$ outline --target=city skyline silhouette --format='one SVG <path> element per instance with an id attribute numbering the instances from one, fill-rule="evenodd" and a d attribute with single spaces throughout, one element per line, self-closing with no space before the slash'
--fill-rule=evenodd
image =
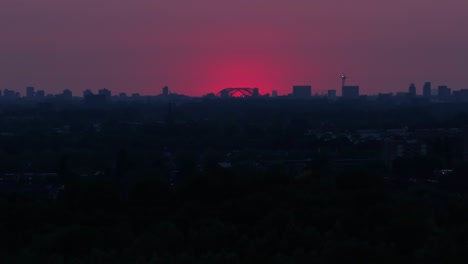
<path id="1" fill-rule="evenodd" d="M 151 89 L 146 93 L 141 94 L 134 91 L 127 92 L 109 88 L 88 87 L 87 89 L 73 91 L 69 89 L 65 89 L 59 90 L 56 94 L 44 87 L 39 87 L 31 85 L 17 89 L 0 88 L 0 95 L 12 94 L 16 94 L 16 96 L 33 97 L 38 93 L 41 96 L 59 95 L 65 93 L 70 93 L 79 97 L 83 97 L 87 94 L 100 94 L 101 92 L 110 93 L 114 96 L 140 95 L 147 96 L 153 96 L 175 94 L 193 97 L 207 96 L 214 95 L 220 97 L 226 96 L 233 97 L 272 96 L 294 96 L 294 89 L 298 86 L 304 86 L 309 87 L 309 97 L 325 96 L 330 95 L 331 91 L 335 97 L 337 95 L 342 96 L 343 87 L 358 87 L 360 95 L 373 96 L 384 94 L 389 95 L 396 95 L 407 94 L 413 96 L 427 96 L 426 86 L 434 83 L 429 81 L 419 84 L 412 82 L 401 88 L 395 91 L 362 92 L 362 87 L 356 83 L 345 83 L 349 76 L 344 73 L 336 79 L 341 79 L 341 85 L 328 89 L 322 89 L 310 84 L 293 85 L 287 88 L 282 89 L 280 94 L 277 90 L 268 90 L 253 86 L 223 87 L 213 90 L 207 90 L 206 93 L 199 95 L 185 94 L 173 89 L 166 85 Z M 434 86 L 429 88 L 429 92 L 436 96 L 439 87 L 446 87 L 453 91 L 468 90 L 464 88 L 455 89 L 451 86 L 447 86 L 445 82 L 441 84 L 434 84 Z"/>
<path id="2" fill-rule="evenodd" d="M 19 1 L 7 0 L 0 12 L 2 39 L 0 54 L 1 88 L 18 89 L 31 85 L 43 87 L 54 94 L 66 88 L 76 93 L 89 88 L 107 88 L 128 93 L 149 94 L 167 84 L 180 93 L 198 96 L 227 87 L 257 87 L 265 91 L 277 90 L 281 94 L 287 93 L 292 85 L 309 84 L 319 90 L 338 89 L 336 74 L 345 71 L 352 77 L 351 82 L 360 85 L 364 94 L 403 91 L 411 81 L 420 85 L 427 80 L 459 89 L 466 88 L 465 75 L 468 40 L 465 30 L 468 25 L 468 2 L 455 0 L 428 2 L 422 0 L 382 2 L 359 0 L 351 2 L 335 1 L 275 1 L 256 0 L 224 1 L 204 0 L 194 3 L 187 1 L 162 1 L 139 0 L 133 1 L 85 0 L 74 3 L 51 0 L 39 1 L 25 0 Z"/>

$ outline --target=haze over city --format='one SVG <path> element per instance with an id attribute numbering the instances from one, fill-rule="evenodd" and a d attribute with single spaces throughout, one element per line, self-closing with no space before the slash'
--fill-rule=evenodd
<path id="1" fill-rule="evenodd" d="M 468 2 L 459 0 L 437 1 L 410 0 L 382 1 L 361 0 L 351 1 L 312 1 L 250 0 L 228 1 L 204 0 L 198 1 L 102 0 L 62 1 L 4 0 L 0 12 L 0 31 L 2 35 L 0 54 L 1 87 L 20 91 L 31 85 L 57 94 L 67 88 L 78 94 L 85 89 L 109 88 L 117 92 L 157 94 L 162 86 L 169 85 L 172 91 L 190 95 L 201 95 L 228 87 L 257 87 L 265 94 L 277 89 L 281 95 L 289 93 L 292 85 L 312 85 L 315 91 L 340 88 L 340 75 L 344 70 L 349 76 L 348 84 L 360 85 L 362 93 L 394 92 L 406 90 L 409 83 L 414 82 L 420 88 L 425 81 L 449 86 L 455 89 L 468 88 L 468 82 L 465 77 L 468 66 L 468 36 L 465 32 L 468 25 Z"/>

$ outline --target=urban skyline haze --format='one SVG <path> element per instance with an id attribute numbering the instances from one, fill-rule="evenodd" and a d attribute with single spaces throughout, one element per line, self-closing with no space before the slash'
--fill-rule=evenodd
<path id="1" fill-rule="evenodd" d="M 400 0 L 388 2 L 366 0 L 346 1 L 317 1 L 249 0 L 227 1 L 204 0 L 198 1 L 103 0 L 59 1 L 5 0 L 0 11 L 0 31 L 2 35 L 0 70 L 2 74 L 0 87 L 21 91 L 27 86 L 34 86 L 52 93 L 58 93 L 67 88 L 78 94 L 87 89 L 109 88 L 117 92 L 159 94 L 162 86 L 169 85 L 174 92 L 190 95 L 201 95 L 228 87 L 258 87 L 265 94 L 277 89 L 281 95 L 289 93 L 293 85 L 311 84 L 314 91 L 339 90 L 341 82 L 339 76 L 343 70 L 350 76 L 348 84 L 360 85 L 362 94 L 406 91 L 410 82 L 415 82 L 419 95 L 425 80 L 456 89 L 468 88 L 465 77 L 468 66 L 468 36 L 464 33 L 468 25 L 468 2 L 459 0 L 438 1 Z"/>

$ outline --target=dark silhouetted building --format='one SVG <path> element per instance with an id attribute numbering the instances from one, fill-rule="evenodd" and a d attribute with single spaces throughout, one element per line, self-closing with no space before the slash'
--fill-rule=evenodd
<path id="1" fill-rule="evenodd" d="M 105 102 L 108 97 L 105 95 L 107 95 L 111 92 L 106 89 L 103 89 L 99 90 L 99 94 L 93 94 L 92 90 L 86 89 L 83 94 L 84 96 L 84 101 L 89 104 L 101 104 Z"/>
<path id="2" fill-rule="evenodd" d="M 127 98 L 127 94 L 123 92 L 119 94 L 119 98 L 123 99 Z"/>
<path id="3" fill-rule="evenodd" d="M 335 98 L 336 96 L 336 90 L 328 90 L 327 92 L 327 96 L 331 98 Z"/>
<path id="4" fill-rule="evenodd" d="M 293 86 L 293 91 L 292 95 L 293 97 L 302 98 L 306 98 L 311 97 L 312 93 L 312 87 L 310 86 Z"/>
<path id="5" fill-rule="evenodd" d="M 459 101 L 467 102 L 468 100 L 468 89 L 462 89 L 458 91 L 453 91 L 452 96 L 455 101 Z"/>
<path id="6" fill-rule="evenodd" d="M 451 89 L 446 86 L 438 86 L 438 96 L 439 100 L 446 101 L 450 99 L 451 95 Z"/>
<path id="7" fill-rule="evenodd" d="M 379 100 L 377 101 L 384 102 L 388 102 L 392 101 L 393 97 L 393 93 L 379 93 L 377 99 Z"/>
<path id="8" fill-rule="evenodd" d="M 423 96 L 425 97 L 429 97 L 427 98 L 431 97 L 431 82 L 425 82 L 424 86 L 423 87 Z"/>
<path id="9" fill-rule="evenodd" d="M 98 95 L 102 95 L 107 98 L 110 98 L 111 96 L 111 91 L 105 88 L 104 89 L 100 89 L 98 92 Z"/>
<path id="10" fill-rule="evenodd" d="M 5 89 L 3 94 L 5 98 L 10 98 L 10 99 L 15 97 L 15 92 L 11 90 L 7 89 Z"/>
<path id="11" fill-rule="evenodd" d="M 416 87 L 414 83 L 411 83 L 408 90 L 408 95 L 411 97 L 415 97 L 416 95 Z"/>
<path id="12" fill-rule="evenodd" d="M 355 99 L 359 98 L 359 86 L 343 86 L 342 89 L 342 97 L 348 99 Z"/>
<path id="13" fill-rule="evenodd" d="M 72 99 L 72 91 L 68 89 L 64 89 L 66 90 L 63 90 L 62 95 L 63 99 Z"/>
<path id="14" fill-rule="evenodd" d="M 26 97 L 31 98 L 33 98 L 35 94 L 35 88 L 33 87 L 26 87 Z"/>
<path id="15" fill-rule="evenodd" d="M 87 89 L 83 92 L 83 97 L 90 96 L 88 95 L 93 95 L 93 92 L 91 90 Z"/>
<path id="16" fill-rule="evenodd" d="M 43 90 L 38 90 L 35 94 L 36 97 L 43 98 L 45 97 L 45 91 Z"/>
<path id="17" fill-rule="evenodd" d="M 162 95 L 164 96 L 168 96 L 169 94 L 169 88 L 170 87 L 166 86 L 162 88 Z"/>
<path id="18" fill-rule="evenodd" d="M 277 90 L 273 90 L 272 93 L 272 97 L 277 97 L 278 95 L 278 91 Z"/>
<path id="19" fill-rule="evenodd" d="M 253 88 L 253 92 L 252 96 L 257 97 L 261 94 L 259 94 L 259 89 L 257 88 Z"/>

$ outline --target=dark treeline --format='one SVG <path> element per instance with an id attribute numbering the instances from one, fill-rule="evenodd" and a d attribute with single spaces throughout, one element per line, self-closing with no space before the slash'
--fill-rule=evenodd
<path id="1" fill-rule="evenodd" d="M 278 167 L 253 174 L 236 172 L 213 167 L 201 174 L 192 174 L 176 187 L 172 187 L 163 176 L 151 175 L 128 178 L 123 175 L 95 178 L 68 178 L 64 196 L 59 202 L 36 201 L 23 198 L 3 196 L 0 205 L 2 212 L 0 247 L 2 263 L 340 263 L 351 261 L 361 263 L 466 263 L 468 256 L 466 249 L 467 241 L 468 205 L 465 195 L 453 194 L 427 186 L 414 186 L 390 191 L 381 179 L 368 170 L 350 170 L 332 174 L 315 163 L 310 169 L 294 178 L 289 177 Z M 118 166 L 125 172 L 123 163 Z"/>

